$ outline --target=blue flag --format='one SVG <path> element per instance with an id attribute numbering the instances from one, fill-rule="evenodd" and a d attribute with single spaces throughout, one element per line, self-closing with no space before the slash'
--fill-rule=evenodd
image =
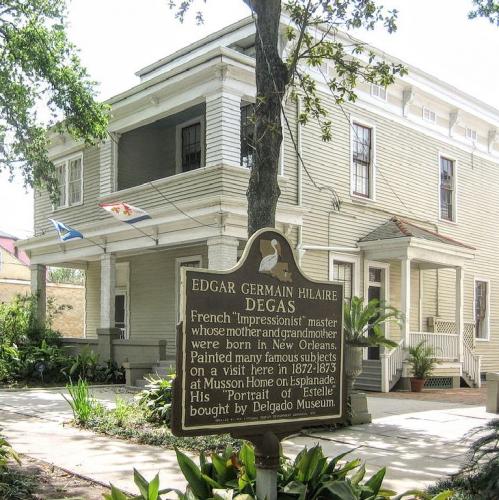
<path id="1" fill-rule="evenodd" d="M 70 240 L 77 239 L 83 239 L 83 235 L 78 231 L 68 226 L 63 223 L 53 219 L 49 218 L 49 219 L 53 224 L 55 228 L 59 235 L 60 240 L 65 242 Z"/>

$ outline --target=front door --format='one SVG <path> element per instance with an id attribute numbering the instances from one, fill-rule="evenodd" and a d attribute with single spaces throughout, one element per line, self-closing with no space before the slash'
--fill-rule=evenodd
<path id="1" fill-rule="evenodd" d="M 369 274 L 368 297 L 368 301 L 375 299 L 382 303 L 382 297 L 383 279 L 385 270 L 382 268 L 373 267 L 369 267 Z M 380 347 L 368 347 L 367 351 L 367 359 L 372 360 L 380 360 Z M 374 334 L 370 329 L 369 334 L 370 335 Z"/>

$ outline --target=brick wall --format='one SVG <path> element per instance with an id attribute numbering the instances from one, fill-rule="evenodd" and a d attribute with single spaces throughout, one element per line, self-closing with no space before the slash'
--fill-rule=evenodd
<path id="1" fill-rule="evenodd" d="M 65 337 L 69 337 L 80 338 L 84 336 L 84 323 L 85 291 L 84 286 L 61 284 L 47 283 L 47 296 L 54 298 L 58 306 L 65 304 L 72 306 L 72 309 L 65 310 L 54 318 L 53 328 L 58 331 Z M 10 302 L 16 294 L 30 294 L 30 282 L 25 282 L 11 283 L 0 280 L 0 302 Z"/>

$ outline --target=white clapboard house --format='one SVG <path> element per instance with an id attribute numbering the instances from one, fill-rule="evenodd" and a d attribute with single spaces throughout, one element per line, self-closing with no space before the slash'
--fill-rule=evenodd
<path id="1" fill-rule="evenodd" d="M 277 227 L 290 237 L 305 272 L 313 278 L 339 280 L 345 284 L 346 296 L 376 297 L 400 309 L 408 318 L 403 327 L 389 326 L 385 334 L 399 343 L 394 350 L 366 349 L 364 372 L 358 384 L 360 388 L 389 391 L 404 374 L 405 348 L 423 339 L 436 348 L 441 361 L 429 384 L 442 387 L 479 385 L 484 372 L 499 369 L 499 264 L 496 231 L 499 214 L 499 110 L 408 64 L 409 73 L 389 88 L 360 84 L 357 103 L 336 107 L 320 78 L 333 68 L 326 64 L 316 73 L 322 98 L 332 117 L 332 141 L 323 143 L 317 124 L 298 125 L 299 104 L 287 103 L 286 114 L 295 141 L 285 129 L 279 179 L 282 194 L 277 208 Z M 86 344 L 126 365 L 131 382 L 173 360 L 178 312 L 179 269 L 184 265 L 223 269 L 235 265 L 247 238 L 245 194 L 252 162 L 250 108 L 255 99 L 255 27 L 248 17 L 137 71 L 138 84 L 108 101 L 112 109 L 108 140 L 96 147 L 85 147 L 65 136 L 53 136 L 50 151 L 61 179 L 61 200 L 53 207 L 46 192 L 35 192 L 35 236 L 17 243 L 31 258 L 34 289 L 44 301 L 44 269 L 46 265 L 71 266 L 86 269 L 85 339 L 70 342 L 75 350 Z M 110 216 L 99 204 L 123 201 L 147 211 L 152 218 L 137 223 L 137 229 Z M 61 243 L 48 217 L 75 228 L 107 251 L 85 238 Z M 317 191 L 299 161 L 294 142 L 316 184 L 335 187 L 343 203 L 340 213 L 333 210 L 327 190 Z"/>

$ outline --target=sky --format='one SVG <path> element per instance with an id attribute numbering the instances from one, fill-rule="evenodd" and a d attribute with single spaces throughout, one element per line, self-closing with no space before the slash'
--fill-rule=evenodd
<path id="1" fill-rule="evenodd" d="M 182 25 L 168 8 L 168 0 L 72 0 L 69 4 L 69 38 L 80 48 L 80 57 L 93 79 L 99 83 L 99 98 L 106 99 L 136 84 L 139 80 L 134 74 L 137 70 L 208 34 L 248 15 L 249 11 L 242 0 L 207 0 L 206 4 L 197 2 L 204 12 L 205 24 L 197 27 L 192 15 Z M 469 20 L 466 16 L 472 4 L 472 0 L 384 0 L 383 4 L 388 8 L 396 8 L 399 12 L 398 31 L 390 36 L 380 27 L 373 32 L 357 31 L 356 36 L 382 50 L 445 81 L 499 109 L 499 29 L 485 20 Z M 24 189 L 20 177 L 10 184 L 4 171 L 0 176 L 0 229 L 20 237 L 27 237 L 32 233 L 33 205 L 31 192 Z"/>

